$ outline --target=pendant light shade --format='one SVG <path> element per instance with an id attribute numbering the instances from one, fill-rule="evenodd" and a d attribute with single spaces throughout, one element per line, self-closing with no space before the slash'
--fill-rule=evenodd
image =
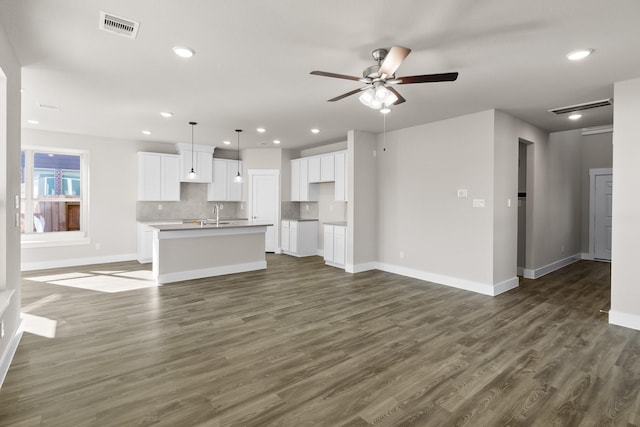
<path id="1" fill-rule="evenodd" d="M 237 136 L 237 140 L 238 166 L 237 174 L 234 178 L 234 182 L 237 183 L 241 183 L 244 182 L 239 169 L 240 163 L 239 145 L 240 137 L 240 132 L 242 132 L 242 130 L 240 129 L 236 129 Z"/>
<path id="2" fill-rule="evenodd" d="M 198 178 L 198 176 L 194 169 L 194 126 L 197 125 L 197 122 L 189 122 L 189 125 L 191 125 L 191 142 L 192 146 L 191 155 L 191 169 L 187 176 L 188 179 L 194 180 Z"/>

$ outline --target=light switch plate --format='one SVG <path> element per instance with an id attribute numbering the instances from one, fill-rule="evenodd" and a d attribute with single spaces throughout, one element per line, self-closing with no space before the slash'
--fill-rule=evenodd
<path id="1" fill-rule="evenodd" d="M 468 197 L 468 193 L 467 189 L 458 189 L 457 192 L 457 197 L 460 198 L 466 198 Z"/>

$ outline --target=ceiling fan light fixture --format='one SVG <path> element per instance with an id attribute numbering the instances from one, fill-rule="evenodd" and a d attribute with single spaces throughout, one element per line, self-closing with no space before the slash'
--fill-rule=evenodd
<path id="1" fill-rule="evenodd" d="M 373 88 L 369 88 L 360 95 L 359 99 L 362 104 L 369 107 L 374 98 L 375 94 L 375 93 Z"/>
<path id="2" fill-rule="evenodd" d="M 388 107 L 393 104 L 398 100 L 398 98 L 393 92 L 389 91 L 386 92 L 388 92 L 386 97 L 384 101 L 384 105 L 387 107 Z"/>
<path id="3" fill-rule="evenodd" d="M 380 109 L 380 113 L 385 114 L 387 114 L 391 112 L 391 110 L 390 106 L 386 105 L 384 107 Z"/>
<path id="4" fill-rule="evenodd" d="M 384 101 L 387 96 L 389 91 L 382 85 L 378 85 L 375 90 L 375 96 L 376 100 L 383 101 Z"/>
<path id="5" fill-rule="evenodd" d="M 383 104 L 383 103 L 376 99 L 373 99 L 370 104 L 369 107 L 373 109 L 378 110 L 382 108 Z"/>

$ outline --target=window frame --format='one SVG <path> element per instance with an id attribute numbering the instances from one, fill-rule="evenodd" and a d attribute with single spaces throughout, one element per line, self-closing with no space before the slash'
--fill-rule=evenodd
<path id="1" fill-rule="evenodd" d="M 89 152 L 85 150 L 71 149 L 55 147 L 29 146 L 22 146 L 21 151 L 25 154 L 24 177 L 24 199 L 20 193 L 21 203 L 25 209 L 20 213 L 24 215 L 24 223 L 25 229 L 33 229 L 33 213 L 35 202 L 42 201 L 47 201 L 62 203 L 69 202 L 80 202 L 80 230 L 46 232 L 40 233 L 32 232 L 26 233 L 21 231 L 21 248 L 32 248 L 77 245 L 85 245 L 90 243 L 89 232 Z M 54 198 L 47 200 L 46 196 L 34 197 L 33 185 L 35 172 L 34 153 L 76 155 L 80 157 L 80 197 L 62 200 Z"/>

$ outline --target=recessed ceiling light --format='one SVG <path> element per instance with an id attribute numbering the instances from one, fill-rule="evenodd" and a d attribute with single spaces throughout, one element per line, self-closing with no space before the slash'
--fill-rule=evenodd
<path id="1" fill-rule="evenodd" d="M 142 130 L 142 134 L 146 135 L 150 135 L 153 133 L 149 130 Z"/>
<path id="2" fill-rule="evenodd" d="M 568 53 L 566 56 L 569 60 L 573 61 L 577 61 L 585 58 L 595 51 L 592 49 L 580 49 Z"/>
<path id="3" fill-rule="evenodd" d="M 266 132 L 266 129 L 262 127 L 258 127 L 256 130 L 257 132 L 262 133 Z"/>
<path id="4" fill-rule="evenodd" d="M 569 114 L 568 119 L 573 120 L 577 120 L 581 118 L 582 116 L 582 115 L 578 113 L 574 113 L 570 115 Z"/>
<path id="5" fill-rule="evenodd" d="M 173 113 L 169 112 L 160 112 L 160 114 L 162 117 L 169 118 L 173 116 Z"/>
<path id="6" fill-rule="evenodd" d="M 282 142 L 279 140 L 273 140 L 273 143 L 275 144 L 279 144 Z"/>
<path id="7" fill-rule="evenodd" d="M 174 46 L 173 49 L 174 53 L 179 56 L 185 58 L 189 58 L 195 55 L 195 51 L 194 50 L 187 47 L 179 46 Z"/>
<path id="8" fill-rule="evenodd" d="M 30 119 L 26 121 L 30 124 L 36 125 L 40 123 L 38 120 L 37 120 Z"/>
<path id="9" fill-rule="evenodd" d="M 312 128 L 311 131 L 313 134 L 317 134 L 321 131 L 320 130 L 316 128 Z"/>
<path id="10" fill-rule="evenodd" d="M 232 143 L 230 141 L 226 140 L 222 142 L 226 145 L 230 145 Z"/>

